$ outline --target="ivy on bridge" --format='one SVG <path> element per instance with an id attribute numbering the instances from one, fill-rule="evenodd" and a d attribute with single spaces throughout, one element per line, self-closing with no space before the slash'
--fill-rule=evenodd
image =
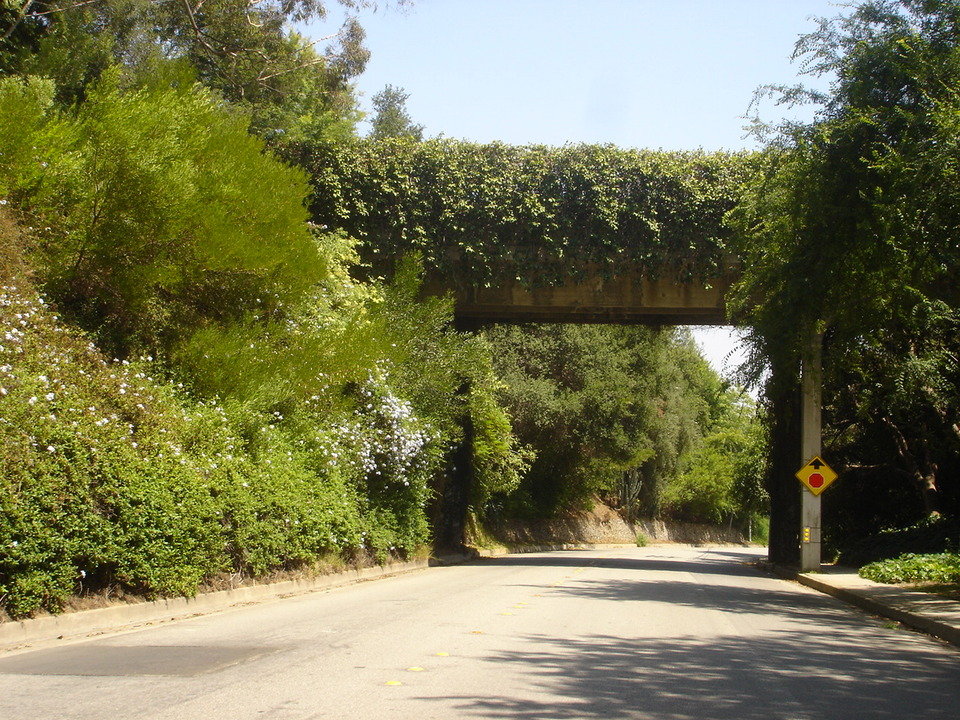
<path id="1" fill-rule="evenodd" d="M 293 145 L 283 148 L 283 155 L 309 172 L 314 189 L 310 210 L 316 224 L 342 230 L 361 241 L 361 254 L 378 269 L 404 253 L 419 252 L 428 273 L 452 287 L 494 287 L 517 282 L 528 288 L 577 284 L 589 277 L 614 278 L 628 270 L 650 279 L 664 278 L 680 283 L 718 278 L 728 270 L 730 233 L 723 218 L 737 202 L 754 156 L 744 153 L 672 152 L 624 149 L 609 145 L 513 146 L 500 143 L 480 144 L 443 138 L 420 142 L 398 139 L 330 145 Z"/>

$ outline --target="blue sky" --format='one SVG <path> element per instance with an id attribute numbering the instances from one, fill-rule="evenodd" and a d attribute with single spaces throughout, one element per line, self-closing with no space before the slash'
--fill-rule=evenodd
<path id="1" fill-rule="evenodd" d="M 389 83 L 410 93 L 407 105 L 413 120 L 425 126 L 426 135 L 523 144 L 533 143 L 608 142 L 622 146 L 671 149 L 739 149 L 757 146 L 742 130 L 755 88 L 765 84 L 794 84 L 800 81 L 798 66 L 789 59 L 797 37 L 816 28 L 813 16 L 835 16 L 843 8 L 825 0 L 419 0 L 404 8 L 388 7 L 360 14 L 372 58 L 356 84 L 366 109 L 373 94 Z M 720 370 L 735 342 L 727 330 L 696 332 L 708 358 Z M 777 120 L 790 112 L 767 104 L 760 107 L 763 119 Z M 329 23 L 308 29 L 315 38 L 336 29 Z M 803 118 L 809 113 L 801 109 L 790 116 Z"/>

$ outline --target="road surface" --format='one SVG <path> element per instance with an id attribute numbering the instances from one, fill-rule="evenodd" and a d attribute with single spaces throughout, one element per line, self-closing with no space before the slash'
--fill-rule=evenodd
<path id="1" fill-rule="evenodd" d="M 801 586 L 763 575 L 748 564 L 758 553 L 749 549 L 661 546 L 513 556 L 427 571 L 237 609 L 124 634 L 0 657 L 0 717 L 5 720 L 256 719 L 604 718 L 787 720 L 897 718 L 960 718 L 960 653 L 954 648 L 918 634 L 893 627 Z"/>

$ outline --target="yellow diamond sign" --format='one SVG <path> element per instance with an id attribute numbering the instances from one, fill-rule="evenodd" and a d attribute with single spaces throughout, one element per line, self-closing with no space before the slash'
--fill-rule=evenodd
<path id="1" fill-rule="evenodd" d="M 802 468 L 795 473 L 796 477 L 802 482 L 813 495 L 818 496 L 837 479 L 838 474 L 824 462 L 819 456 L 814 456 L 811 460 L 806 463 Z"/>

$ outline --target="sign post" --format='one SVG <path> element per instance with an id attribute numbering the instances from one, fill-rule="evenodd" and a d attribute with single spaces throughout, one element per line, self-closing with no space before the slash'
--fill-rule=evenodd
<path id="1" fill-rule="evenodd" d="M 822 335 L 814 330 L 810 336 L 808 348 L 803 357 L 801 373 L 802 405 L 802 428 L 801 451 L 804 459 L 812 458 L 804 470 L 815 461 L 820 461 L 821 443 L 822 361 Z M 805 482 L 808 487 L 801 490 L 801 572 L 819 570 L 821 561 L 821 500 L 819 492 L 813 492 L 810 485 Z M 825 485 L 820 485 L 818 489 L 825 489 Z M 818 481 L 814 477 L 814 485 Z"/>

